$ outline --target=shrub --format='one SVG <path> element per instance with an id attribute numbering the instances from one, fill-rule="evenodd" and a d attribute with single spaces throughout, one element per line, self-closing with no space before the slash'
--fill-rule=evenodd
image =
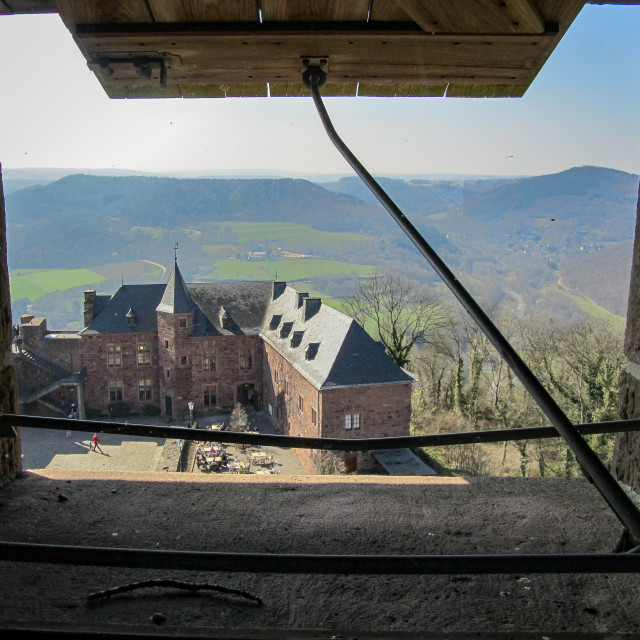
<path id="1" fill-rule="evenodd" d="M 118 418 L 125 417 L 129 415 L 130 411 L 129 405 L 124 402 L 113 402 L 108 405 L 108 413 L 109 417 Z"/>
<path id="2" fill-rule="evenodd" d="M 237 403 L 231 413 L 230 418 L 230 426 L 233 431 L 239 431 L 243 428 L 247 426 L 248 422 L 248 416 L 246 411 L 243 406 L 239 403 Z"/>
<path id="3" fill-rule="evenodd" d="M 143 405 L 141 411 L 144 416 L 150 417 L 160 415 L 160 407 L 149 403 Z"/>
<path id="4" fill-rule="evenodd" d="M 85 411 L 87 421 L 88 420 L 94 420 L 99 419 L 103 417 L 103 414 L 101 410 L 97 409 L 89 408 L 87 407 Z"/>

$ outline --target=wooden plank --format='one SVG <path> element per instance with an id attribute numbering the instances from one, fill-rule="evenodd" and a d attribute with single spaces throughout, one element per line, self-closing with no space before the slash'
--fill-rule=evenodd
<path id="1" fill-rule="evenodd" d="M 68 28 L 74 33 L 76 24 L 99 24 L 145 23 L 154 22 L 146 0 L 129 0 L 125 2 L 119 1 L 97 2 L 93 0 L 57 0 L 58 8 L 60 14 Z"/>
<path id="2" fill-rule="evenodd" d="M 258 0 L 183 0 L 179 2 L 168 2 L 164 0 L 148 0 L 154 20 L 158 22 L 259 22 Z"/>
<path id="3" fill-rule="evenodd" d="M 529 85 L 555 39 L 553 34 L 533 35 L 504 34 L 492 35 L 429 34 L 414 31 L 372 32 L 368 31 L 338 32 L 302 32 L 246 30 L 241 32 L 225 30 L 181 31 L 180 25 L 170 24 L 165 30 L 141 29 L 101 32 L 78 27 L 78 37 L 88 59 L 103 57 L 157 56 L 163 52 L 179 57 L 180 64 L 167 70 L 168 82 L 191 87 L 188 95 L 195 95 L 195 85 L 202 85 L 206 93 L 209 85 L 231 84 L 254 86 L 249 93 L 260 95 L 266 83 L 281 85 L 301 83 L 300 58 L 312 51 L 329 55 L 329 82 L 347 85 L 346 94 L 352 95 L 350 86 L 359 83 L 367 85 L 409 85 L 419 86 L 454 84 L 452 91 L 470 92 L 480 85 Z M 105 88 L 127 83 L 134 87 L 160 85 L 154 74 L 151 81 L 138 77 L 133 66 L 123 72 L 120 65 L 113 77 L 101 79 Z M 281 91 L 287 95 L 296 91 L 286 87 Z M 507 90 L 496 89 L 502 96 Z M 341 94 L 336 87 L 333 94 Z"/>
<path id="4" fill-rule="evenodd" d="M 358 96 L 385 97 L 444 97 L 448 84 L 391 84 L 387 85 L 379 84 L 361 83 L 358 88 Z"/>
<path id="5" fill-rule="evenodd" d="M 451 83 L 448 87 L 446 93 L 446 97 L 471 98 L 522 97 L 528 88 L 527 84 L 469 84 Z"/>
<path id="6" fill-rule="evenodd" d="M 214 64 L 220 67 L 235 65 L 249 67 L 254 64 L 278 66 L 284 60 L 293 68 L 299 69 L 300 58 L 309 55 L 309 50 L 328 54 L 330 73 L 334 63 L 345 62 L 366 64 L 373 66 L 382 63 L 421 67 L 428 64 L 447 64 L 451 66 L 495 66 L 531 69 L 553 42 L 554 36 L 546 34 L 538 36 L 496 35 L 491 36 L 426 34 L 364 33 L 337 34 L 327 33 L 277 33 L 181 32 L 173 31 L 167 32 L 78 33 L 79 38 L 89 55 L 131 54 L 138 55 L 150 52 L 166 52 L 180 57 L 183 67 Z"/>
<path id="7" fill-rule="evenodd" d="M 502 2 L 491 0 L 475 0 L 471 3 L 467 0 L 394 0 L 425 32 L 454 33 L 543 33 L 545 22 L 537 8 L 527 0 L 506 0 Z"/>
<path id="8" fill-rule="evenodd" d="M 370 11 L 370 21 L 406 21 L 409 17 L 405 10 L 394 0 L 372 0 Z"/>
<path id="9" fill-rule="evenodd" d="M 262 0 L 262 18 L 264 22 L 277 21 L 307 22 L 340 21 L 366 21 L 369 7 L 369 0 Z"/>
<path id="10" fill-rule="evenodd" d="M 300 81 L 296 82 L 286 83 L 270 83 L 270 93 L 271 97 L 302 97 L 311 95 L 310 90 Z M 353 82 L 347 83 L 334 83 L 328 82 L 321 88 L 322 95 L 334 97 L 339 96 L 356 96 L 357 83 Z"/>

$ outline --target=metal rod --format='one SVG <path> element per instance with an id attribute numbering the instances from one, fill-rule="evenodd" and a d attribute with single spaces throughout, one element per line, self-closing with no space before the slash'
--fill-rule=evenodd
<path id="1" fill-rule="evenodd" d="M 99 566 L 153 569 L 209 571 L 245 573 L 365 575 L 519 574 L 523 573 L 544 574 L 579 573 L 640 573 L 640 554 L 500 554 L 478 555 L 334 555 L 210 552 L 52 545 L 30 543 L 0 542 L 0 561 L 31 562 L 49 564 L 70 564 L 78 566 Z"/>
<path id="2" fill-rule="evenodd" d="M 326 79 L 326 74 L 319 68 L 311 68 L 305 71 L 304 81 L 310 89 L 318 113 L 328 136 L 341 154 L 429 263 L 487 337 L 527 390 L 573 452 L 583 471 L 595 484 L 601 494 L 636 542 L 640 544 L 640 512 L 578 432 L 568 418 L 504 336 L 439 256 L 339 137 L 333 126 L 322 101 L 319 88 Z"/>
<path id="3" fill-rule="evenodd" d="M 0 428 L 6 426 L 63 430 L 71 429 L 78 431 L 177 439 L 206 442 L 214 439 L 223 444 L 255 444 L 277 447 L 289 447 L 303 449 L 362 451 L 484 443 L 553 438 L 559 438 L 557 430 L 551 426 L 531 427 L 411 436 L 376 438 L 318 438 L 223 431 L 209 431 L 205 429 L 191 429 L 184 427 L 169 427 L 139 424 L 90 421 L 22 415 L 5 414 L 0 416 Z M 574 427 L 583 435 L 640 431 L 640 419 L 581 424 Z"/>

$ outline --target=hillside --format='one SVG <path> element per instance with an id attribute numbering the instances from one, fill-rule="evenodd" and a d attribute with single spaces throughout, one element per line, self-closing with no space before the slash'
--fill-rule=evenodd
<path id="1" fill-rule="evenodd" d="M 10 269 L 68 269 L 109 265 L 116 273 L 120 264 L 144 260 L 166 267 L 173 258 L 172 248 L 178 241 L 181 266 L 187 279 L 236 278 L 261 279 L 296 274 L 322 295 L 339 298 L 353 288 L 359 275 L 391 269 L 432 284 L 439 280 L 395 223 L 355 176 L 320 185 L 303 179 L 185 179 L 138 176 L 70 175 L 49 183 L 16 190 L 6 196 Z M 597 167 L 582 167 L 547 176 L 496 179 L 379 179 L 384 188 L 473 294 L 486 301 L 512 306 L 520 312 L 528 310 L 566 317 L 584 313 L 585 305 L 575 303 L 581 297 L 616 315 L 624 315 L 639 176 Z M 49 294 L 38 303 L 46 304 Z"/>

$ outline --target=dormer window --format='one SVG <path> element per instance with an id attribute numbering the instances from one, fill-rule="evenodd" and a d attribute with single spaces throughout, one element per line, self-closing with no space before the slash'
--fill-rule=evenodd
<path id="1" fill-rule="evenodd" d="M 287 338 L 289 335 L 293 327 L 293 322 L 285 322 L 282 326 L 280 332 L 280 338 Z"/>
<path id="2" fill-rule="evenodd" d="M 278 327 L 282 318 L 282 317 L 281 313 L 280 315 L 273 315 L 270 321 L 270 325 L 269 326 L 270 330 L 276 330 Z"/>
<path id="3" fill-rule="evenodd" d="M 220 324 L 223 329 L 230 329 L 232 325 L 232 321 L 230 316 L 222 306 L 220 309 L 219 316 Z"/>
<path id="4" fill-rule="evenodd" d="M 319 349 L 320 343 L 309 343 L 305 351 L 305 360 L 313 360 L 317 354 Z"/>
<path id="5" fill-rule="evenodd" d="M 290 345 L 292 349 L 298 347 L 301 343 L 304 333 L 304 331 L 294 331 L 290 341 Z"/>
<path id="6" fill-rule="evenodd" d="M 130 308 L 126 315 L 127 323 L 130 326 L 135 326 L 136 324 L 136 315 L 132 308 Z"/>

